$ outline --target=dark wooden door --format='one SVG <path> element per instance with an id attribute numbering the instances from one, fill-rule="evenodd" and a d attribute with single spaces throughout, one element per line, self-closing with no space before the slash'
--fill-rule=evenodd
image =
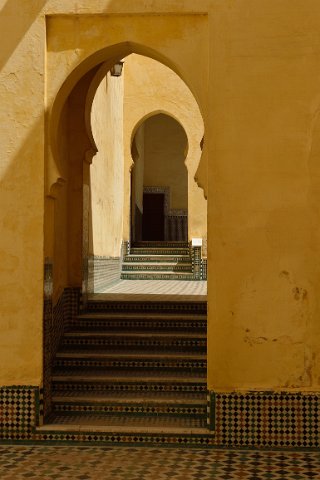
<path id="1" fill-rule="evenodd" d="M 164 241 L 164 194 L 159 193 L 153 194 L 147 193 L 143 193 L 143 217 L 142 234 L 143 240 L 152 241 Z"/>

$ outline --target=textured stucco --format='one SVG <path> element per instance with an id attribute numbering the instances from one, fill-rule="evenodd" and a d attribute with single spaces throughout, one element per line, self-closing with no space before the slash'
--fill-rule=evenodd
<path id="1" fill-rule="evenodd" d="M 44 91 L 45 21 L 40 12 L 45 2 L 33 2 L 31 6 L 25 2 L 0 1 L 0 29 L 2 38 L 6 39 L 0 51 L 0 96 L 1 100 L 0 117 L 0 263 L 0 384 L 11 384 L 19 382 L 39 383 L 42 363 L 42 307 L 43 275 L 43 226 L 44 204 L 43 193 L 44 163 L 43 159 L 44 145 Z"/>
<path id="2" fill-rule="evenodd" d="M 44 233 L 44 193 L 54 195 L 64 174 L 59 161 L 59 124 L 63 106 L 73 87 L 90 69 L 101 63 L 124 57 L 133 52 L 160 60 L 181 76 L 191 90 L 203 115 L 208 166 L 208 387 L 214 390 L 270 389 L 275 390 L 320 390 L 320 307 L 319 303 L 320 213 L 319 136 L 320 84 L 320 6 L 318 0 L 196 0 L 69 0 L 34 0 L 0 0 L 0 29 L 6 41 L 1 49 L 0 212 L 1 297 L 0 384 L 41 384 L 42 348 L 42 284 Z M 80 222 L 70 226 L 75 250 L 69 249 L 69 283 L 79 283 L 80 245 L 76 240 Z M 83 137 L 81 123 L 71 134 L 80 141 Z M 74 209 L 82 203 L 72 196 L 68 201 Z M 49 251 L 53 245 L 48 239 L 45 244 Z M 79 185 L 74 184 L 74 192 L 79 194 Z M 207 171 L 203 162 L 200 172 Z"/>
<path id="3" fill-rule="evenodd" d="M 189 238 L 196 237 L 206 238 L 207 230 L 207 204 L 202 190 L 195 181 L 195 175 L 202 155 L 200 144 L 204 134 L 204 125 L 197 101 L 185 83 L 174 71 L 163 64 L 151 58 L 141 55 L 133 54 L 126 57 L 124 65 L 125 78 L 124 91 L 124 142 L 125 164 L 125 199 L 129 194 L 129 185 L 128 173 L 132 164 L 131 143 L 137 128 L 151 115 L 162 112 L 170 115 L 178 121 L 184 129 L 188 138 L 185 162 L 188 172 L 188 206 L 188 222 Z M 128 227 L 129 223 L 125 218 L 124 229 L 124 235 L 128 237 Z M 184 208 L 182 207 L 173 206 L 173 208 Z M 174 181 L 178 181 L 177 176 Z"/>
<path id="4" fill-rule="evenodd" d="M 320 99 L 319 29 L 320 25 L 320 4 L 314 1 L 283 1 L 271 0 L 259 2 L 249 1 L 217 2 L 210 26 L 212 33 L 210 75 L 214 79 L 209 99 L 209 107 L 216 119 L 210 130 L 209 163 L 209 240 L 208 249 L 209 273 L 209 386 L 218 389 L 319 389 L 320 382 L 319 261 L 320 230 L 319 213 L 319 159 L 311 161 L 310 154 L 316 133 L 315 125 Z"/>
<path id="5" fill-rule="evenodd" d="M 91 218 L 89 222 L 90 248 L 89 254 L 102 256 L 119 257 L 122 237 L 123 211 L 123 189 L 124 181 L 123 174 L 124 170 L 123 151 L 123 77 L 112 77 L 109 73 L 101 82 L 96 92 L 92 106 L 91 115 L 91 126 L 94 139 L 98 150 L 90 168 L 91 186 Z"/>

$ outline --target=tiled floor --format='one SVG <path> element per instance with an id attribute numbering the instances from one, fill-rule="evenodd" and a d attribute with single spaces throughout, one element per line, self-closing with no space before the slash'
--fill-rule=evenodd
<path id="1" fill-rule="evenodd" d="M 73 446 L 60 447 L 45 446 L 0 446 L 0 480 L 40 479 L 45 480 L 62 480 L 66 479 L 79 480 L 205 480 L 213 479 L 218 480 L 266 480 L 270 479 L 297 480 L 307 480 L 320 479 L 320 452 L 245 451 L 174 449 L 142 448 L 77 447 Z"/>
<path id="2" fill-rule="evenodd" d="M 112 294 L 118 293 L 144 294 L 152 294 L 175 295 L 207 295 L 207 281 L 201 281 L 165 280 L 120 280 L 118 283 L 108 288 L 103 292 L 98 293 Z"/>

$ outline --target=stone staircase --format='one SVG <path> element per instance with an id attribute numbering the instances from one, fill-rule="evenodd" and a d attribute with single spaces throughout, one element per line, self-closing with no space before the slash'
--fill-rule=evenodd
<path id="1" fill-rule="evenodd" d="M 189 246 L 187 242 L 154 242 L 143 241 L 134 243 L 130 249 L 130 253 L 124 256 L 122 266 L 121 279 L 132 280 L 193 280 L 192 265 Z"/>
<path id="2" fill-rule="evenodd" d="M 131 432 L 145 435 L 150 434 L 174 433 L 184 439 L 196 434 L 207 438 L 206 357 L 206 303 L 201 301 L 184 301 L 162 302 L 152 300 L 117 302 L 90 301 L 86 311 L 78 316 L 71 329 L 64 334 L 60 347 L 56 355 L 52 379 L 52 414 L 47 420 L 47 429 L 71 431 L 75 428 L 93 431 Z"/>

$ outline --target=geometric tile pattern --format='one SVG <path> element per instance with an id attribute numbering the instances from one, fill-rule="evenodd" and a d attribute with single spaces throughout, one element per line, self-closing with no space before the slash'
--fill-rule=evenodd
<path id="1" fill-rule="evenodd" d="M 44 331 L 44 341 L 43 346 L 44 353 L 43 384 L 44 388 L 43 390 L 44 394 L 43 398 L 41 416 L 45 416 L 51 409 L 51 389 L 50 380 L 52 372 L 52 366 L 60 341 L 65 329 L 69 328 L 72 324 L 78 313 L 79 307 L 80 290 L 77 288 L 65 288 L 54 306 L 52 297 L 53 287 L 53 265 L 50 259 L 46 258 L 44 266 L 44 309 L 43 313 Z"/>
<path id="2" fill-rule="evenodd" d="M 170 281 L 192 281 L 197 280 L 193 276 L 193 274 L 188 272 L 179 272 L 181 273 L 175 272 L 174 273 L 168 272 L 169 273 L 152 271 L 148 272 L 137 272 L 139 271 L 133 272 L 125 271 L 123 270 L 121 274 L 121 279 L 127 280 L 140 281 L 146 281 L 152 279 L 153 281 L 157 280 Z"/>
<path id="3" fill-rule="evenodd" d="M 166 280 L 173 281 L 178 280 L 185 281 L 196 280 L 201 281 L 201 247 L 193 247 L 186 242 L 184 245 L 180 243 L 171 242 L 141 242 L 137 246 L 136 244 L 130 249 L 130 253 L 124 256 L 122 267 L 121 279 L 136 280 L 145 280 L 162 281 Z"/>
<path id="4" fill-rule="evenodd" d="M 200 449 L 178 449 L 122 447 L 83 447 L 69 446 L 65 447 L 53 446 L 18 446 L 0 446 L 0 476 L 2 480 L 13 480 L 31 479 L 40 480 L 61 480 L 65 479 L 84 480 L 111 479 L 116 480 L 210 480 L 235 479 L 252 480 L 311 480 L 320 478 L 320 452 L 310 452 L 267 451 Z"/>
<path id="5" fill-rule="evenodd" d="M 133 405 L 122 403 L 120 404 L 114 403 L 102 405 L 90 404 L 87 401 L 84 405 L 78 404 L 68 404 L 65 400 L 61 406 L 58 402 L 55 403 L 54 408 L 54 413 L 61 412 L 76 413 L 83 412 L 87 413 L 113 414 L 125 413 L 127 415 L 134 414 L 135 415 L 141 415 L 144 417 L 149 414 L 157 414 L 157 418 L 162 415 L 168 416 L 172 415 L 173 416 L 179 415 L 180 419 L 184 415 L 189 418 L 195 419 L 198 416 L 203 417 L 207 410 L 203 407 L 188 405 L 172 405 L 174 406 L 166 405 Z M 123 421 L 127 422 L 127 416 L 125 416 Z"/>
<path id="6" fill-rule="evenodd" d="M 315 394 L 254 392 L 244 394 L 230 393 L 215 395 L 215 432 L 209 432 L 203 435 L 148 434 L 146 429 L 146 433 L 137 435 L 130 433 L 117 433 L 61 432 L 51 432 L 35 431 L 39 410 L 38 389 L 34 387 L 16 386 L 16 387 L 0 387 L 0 441 L 19 441 L 86 442 L 94 444 L 145 445 L 164 445 L 173 447 L 178 445 L 193 446 L 229 446 L 241 448 L 246 447 L 252 448 L 261 447 L 268 448 L 297 449 L 319 448 L 319 404 L 320 396 Z M 300 470 L 297 468 L 295 480 L 299 480 Z M 306 478 L 320 478 L 320 472 L 318 477 L 312 476 Z M 260 478 L 274 478 L 266 476 Z"/>
<path id="7" fill-rule="evenodd" d="M 192 270 L 193 276 L 195 280 L 201 280 L 201 247 L 199 246 L 192 246 L 191 248 L 190 246 L 190 251 L 192 262 Z"/>
<path id="8" fill-rule="evenodd" d="M 92 256 L 88 256 L 88 293 L 98 292 L 102 291 L 109 286 L 112 285 L 120 280 L 121 265 L 121 261 L 120 257 Z"/>
<path id="9" fill-rule="evenodd" d="M 170 384 L 160 384 L 157 382 L 152 383 L 150 382 L 146 383 L 136 382 L 121 382 L 106 384 L 108 383 L 93 383 L 85 382 L 87 383 L 67 382 L 57 382 L 55 388 L 56 392 L 62 392 L 75 390 L 77 392 L 94 392 L 99 393 L 107 391 L 118 392 L 176 392 L 207 393 L 206 383 L 197 383 L 189 384 L 181 382 L 178 384 L 168 383 Z"/>
<path id="10" fill-rule="evenodd" d="M 203 280 L 207 280 L 207 260 L 206 258 L 202 258 L 201 263 L 201 279 Z"/>
<path id="11" fill-rule="evenodd" d="M 192 433 L 184 429 L 198 429 L 194 433 L 205 434 L 206 415 L 207 407 L 204 396 L 191 402 L 188 393 L 169 400 L 142 395 L 138 398 L 127 390 L 127 398 L 113 396 L 111 402 L 106 398 L 97 399 L 93 396 L 78 395 L 83 389 L 70 388 L 67 398 L 62 395 L 59 386 L 62 382 L 73 387 L 81 382 L 90 388 L 95 383 L 99 384 L 114 385 L 120 382 L 129 385 L 135 383 L 140 391 L 146 385 L 168 385 L 184 387 L 184 383 L 189 383 L 197 390 L 200 384 L 206 388 L 206 346 L 206 314 L 193 316 L 185 313 L 165 315 L 157 313 L 130 312 L 131 303 L 128 304 L 128 312 L 124 315 L 105 313 L 100 314 L 84 313 L 78 317 L 78 324 L 75 328 L 64 333 L 55 362 L 52 376 L 53 392 L 53 416 L 46 418 L 48 424 L 52 424 L 52 429 L 57 429 L 62 423 L 70 431 L 72 425 L 108 427 L 115 426 L 130 428 L 137 424 L 145 433 L 155 420 L 158 433 L 166 425 L 176 429 L 176 433 Z M 138 319 L 139 329 L 135 329 L 128 320 L 132 315 L 134 323 Z M 175 328 L 169 324 L 173 316 Z M 100 321 L 100 327 L 91 327 Z M 206 309 L 206 302 L 201 306 Z M 69 395 L 76 392 L 73 398 Z M 190 324 L 195 325 L 191 330 Z"/>
<path id="12" fill-rule="evenodd" d="M 56 367 L 66 367 L 70 366 L 85 367 L 102 367 L 127 368 L 133 366 L 136 368 L 173 368 L 173 369 L 180 368 L 196 370 L 206 370 L 206 361 L 198 360 L 171 360 L 133 360 L 96 360 L 78 359 L 74 360 L 64 359 L 58 359 L 54 362 Z"/>
<path id="13" fill-rule="evenodd" d="M 187 295 L 182 299 L 174 295 L 154 295 L 154 298 L 147 300 L 148 295 L 139 294 L 135 294 L 134 299 L 131 297 L 132 293 L 128 294 L 117 294 L 106 292 L 108 293 L 96 294 L 90 297 L 86 308 L 86 312 L 101 312 L 106 313 L 127 312 L 129 309 L 132 313 L 135 311 L 153 313 L 196 313 L 194 314 L 206 313 L 206 303 L 201 296 L 199 301 L 189 301 L 190 297 L 195 298 L 191 295 Z M 137 282 L 128 280 L 127 282 L 136 284 Z M 197 283 L 203 282 L 192 282 L 192 284 Z M 189 282 L 179 282 L 184 284 Z M 153 283 L 160 283 L 155 281 Z"/>
<path id="14" fill-rule="evenodd" d="M 75 336 L 73 338 L 71 332 L 68 337 L 63 337 L 61 344 L 63 347 L 72 346 L 78 346 L 79 348 L 82 346 L 109 347 L 126 347 L 130 346 L 141 347 L 159 347 L 168 348 L 169 346 L 174 347 L 178 350 L 188 347 L 193 347 L 202 352 L 206 346 L 206 340 L 199 338 L 192 338 L 188 339 L 178 338 L 160 338 L 156 339 L 152 338 L 149 339 L 145 338 L 130 338 L 128 333 L 126 336 L 125 334 L 120 338 L 112 338 L 111 335 L 103 337 L 97 334 L 97 338 L 82 338 Z"/>
<path id="15" fill-rule="evenodd" d="M 217 443 L 225 446 L 284 447 L 320 447 L 320 394 L 278 392 L 250 392 L 248 393 L 220 393 L 215 395 L 215 418 Z"/>
<path id="16" fill-rule="evenodd" d="M 18 387 L 10 387 L 6 388 L 4 387 L 0 389 L 0 438 L 4 438 L 18 435 L 22 433 L 30 431 L 35 425 L 36 406 L 35 389 L 16 386 Z"/>

